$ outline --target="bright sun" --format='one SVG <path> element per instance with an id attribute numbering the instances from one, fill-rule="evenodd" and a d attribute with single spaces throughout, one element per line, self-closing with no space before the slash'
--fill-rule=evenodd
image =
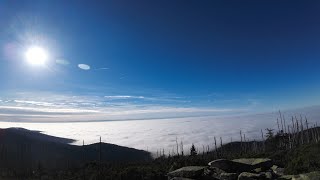
<path id="1" fill-rule="evenodd" d="M 48 58 L 48 54 L 47 54 L 46 50 L 41 47 L 35 46 L 28 48 L 25 54 L 26 59 L 28 62 L 29 63 L 33 65 L 44 65 Z"/>

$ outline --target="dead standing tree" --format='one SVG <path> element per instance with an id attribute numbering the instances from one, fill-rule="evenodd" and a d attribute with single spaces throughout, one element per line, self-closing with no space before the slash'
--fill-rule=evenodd
<path id="1" fill-rule="evenodd" d="M 240 147 L 240 154 L 242 154 L 243 148 L 243 142 L 242 135 L 242 131 L 240 129 L 240 138 L 241 142 Z"/>

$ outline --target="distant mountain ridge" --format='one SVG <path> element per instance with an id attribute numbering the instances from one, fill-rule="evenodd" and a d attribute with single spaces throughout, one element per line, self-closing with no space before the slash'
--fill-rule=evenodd
<path id="1" fill-rule="evenodd" d="M 105 162 L 109 162 L 113 161 L 120 162 L 143 161 L 151 160 L 151 154 L 145 151 L 106 143 L 98 143 L 82 146 L 70 145 L 74 140 L 47 135 L 37 131 L 33 131 L 21 128 L 8 128 L 6 129 L 0 129 L 0 168 L 13 168 L 18 170 L 27 167 L 31 169 L 39 168 L 60 169 L 74 167 L 78 167 L 82 165 L 86 162 L 98 161 Z"/>

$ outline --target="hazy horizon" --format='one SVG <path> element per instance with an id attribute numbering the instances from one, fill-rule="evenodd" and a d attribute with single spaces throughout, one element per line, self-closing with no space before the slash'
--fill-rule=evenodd
<path id="1" fill-rule="evenodd" d="M 115 144 L 149 151 L 155 153 L 159 150 L 164 149 L 167 155 L 176 145 L 176 137 L 179 141 L 183 141 L 185 151 L 187 154 L 192 143 L 202 152 L 202 146 L 209 146 L 213 150 L 214 137 L 218 138 L 223 137 L 223 143 L 227 143 L 231 141 L 240 141 L 239 135 L 240 129 L 245 136 L 247 140 L 261 140 L 261 130 L 266 133 L 265 129 L 268 128 L 274 129 L 274 132 L 278 131 L 277 122 L 279 115 L 278 111 L 247 115 L 240 115 L 217 117 L 192 117 L 172 118 L 156 120 L 129 120 L 97 122 L 53 122 L 49 123 L 43 122 L 42 123 L 36 122 L 0 122 L 1 128 L 18 127 L 22 127 L 31 130 L 38 130 L 45 134 L 72 139 L 76 141 L 71 144 L 82 145 L 83 141 L 87 144 L 98 143 L 100 136 L 103 142 Z M 296 116 L 299 120 L 301 115 L 303 119 L 307 116 L 310 127 L 316 123 L 320 123 L 320 106 L 284 111 L 280 112 L 285 117 L 287 125 L 291 125 L 291 117 Z"/>

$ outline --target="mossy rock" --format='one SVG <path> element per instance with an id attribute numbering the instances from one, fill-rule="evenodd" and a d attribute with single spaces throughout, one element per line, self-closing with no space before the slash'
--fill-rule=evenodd
<path id="1" fill-rule="evenodd" d="M 192 178 L 198 178 L 202 176 L 206 167 L 204 166 L 186 166 L 188 167 L 183 167 L 174 171 L 167 173 L 168 177 L 172 178 L 175 177 Z"/>
<path id="2" fill-rule="evenodd" d="M 255 173 L 259 173 L 262 172 L 262 168 L 257 168 L 253 170 Z"/>

